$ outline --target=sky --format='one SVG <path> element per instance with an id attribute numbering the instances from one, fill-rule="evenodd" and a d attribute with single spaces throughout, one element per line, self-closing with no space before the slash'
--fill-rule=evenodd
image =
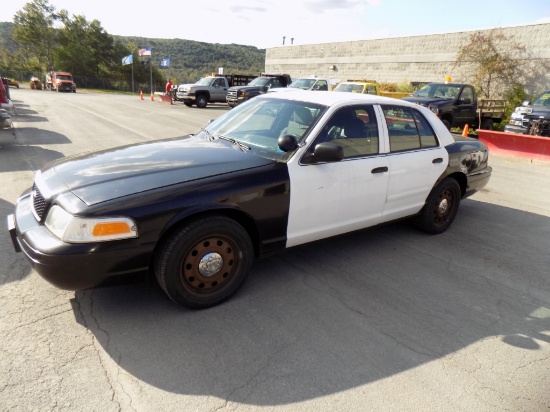
<path id="1" fill-rule="evenodd" d="M 58 11 L 65 9 L 72 15 L 82 15 L 89 21 L 98 20 L 107 33 L 115 35 L 170 39 L 176 38 L 211 43 L 251 45 L 262 48 L 285 46 L 409 36 L 466 31 L 542 23 L 550 23 L 550 0 L 437 0 L 241 0 L 165 1 L 135 0 L 131 1 L 103 0 L 48 0 Z M 7 0 L 0 9 L 0 21 L 13 21 L 13 16 L 29 1 L 23 0 Z"/>

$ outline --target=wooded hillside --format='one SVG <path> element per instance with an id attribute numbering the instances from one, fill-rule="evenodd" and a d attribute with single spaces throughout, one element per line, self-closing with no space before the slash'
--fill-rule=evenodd
<path id="1" fill-rule="evenodd" d="M 152 52 L 151 60 L 153 64 L 153 72 L 156 84 L 169 77 L 177 84 L 194 82 L 205 75 L 217 72 L 219 67 L 223 67 L 225 74 L 239 73 L 255 75 L 265 70 L 265 49 L 259 49 L 253 46 L 249 46 L 233 44 L 206 43 L 182 39 L 156 39 L 133 36 L 113 36 L 103 33 L 112 38 L 112 49 L 102 51 L 103 58 L 109 61 L 102 65 L 102 73 L 98 77 L 120 80 L 121 72 L 126 71 L 130 74 L 130 66 L 122 67 L 122 58 L 131 53 L 134 57 L 134 72 L 137 82 L 147 82 L 149 69 L 140 63 L 146 58 L 140 58 L 137 49 L 143 47 L 150 47 Z M 0 22 L 0 72 L 5 76 L 15 77 L 22 81 L 27 81 L 30 74 L 41 77 L 40 71 L 46 72 L 47 68 L 40 66 L 29 52 L 28 48 L 20 44 L 13 36 L 15 24 L 10 22 Z M 72 71 L 75 77 L 84 76 L 90 76 L 90 72 L 82 67 L 57 67 L 66 65 L 58 58 L 54 63 L 54 69 Z M 170 66 L 166 68 L 159 67 L 159 60 L 170 57 Z M 59 48 L 67 47 L 59 44 Z M 56 55 L 62 56 L 60 52 Z"/>

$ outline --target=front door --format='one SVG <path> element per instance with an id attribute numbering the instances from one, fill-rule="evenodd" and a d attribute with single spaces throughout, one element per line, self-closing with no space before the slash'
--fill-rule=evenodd
<path id="1" fill-rule="evenodd" d="M 371 226 L 380 222 L 384 208 L 389 179 L 389 157 L 380 153 L 380 146 L 377 117 L 372 105 L 359 105 L 342 108 L 330 118 L 308 150 L 312 153 L 316 144 L 327 141 L 342 146 L 344 153 L 344 159 L 340 161 L 321 163 L 312 162 L 308 164 L 295 156 L 288 164 L 290 179 L 290 206 L 287 233 L 287 247 Z"/>

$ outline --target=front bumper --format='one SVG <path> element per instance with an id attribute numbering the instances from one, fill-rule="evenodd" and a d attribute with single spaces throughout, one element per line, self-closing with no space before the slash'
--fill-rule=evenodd
<path id="1" fill-rule="evenodd" d="M 176 94 L 176 98 L 182 100 L 195 100 L 196 97 L 195 94 L 185 93 L 181 92 L 177 92 Z"/>
<path id="2" fill-rule="evenodd" d="M 61 83 L 57 85 L 59 91 L 67 91 L 71 92 L 77 89 L 75 88 L 72 84 L 66 83 Z"/>
<path id="3" fill-rule="evenodd" d="M 47 281 L 60 289 L 71 290 L 82 290 L 115 282 L 124 278 L 137 278 L 148 271 L 150 257 L 153 251 L 153 245 L 140 245 L 136 239 L 108 242 L 77 244 L 71 244 L 63 242 L 56 237 L 43 225 L 36 220 L 32 212 L 31 197 L 27 194 L 18 200 L 14 214 L 8 216 L 8 229 L 14 248 L 17 252 L 22 251 L 31 263 L 36 272 Z"/>
<path id="4" fill-rule="evenodd" d="M 2 108 L 1 110 L 0 108 L 0 129 L 11 128 L 12 125 L 12 121 L 11 116 L 7 111 Z"/>
<path id="5" fill-rule="evenodd" d="M 504 132 L 510 133 L 521 134 L 526 134 L 528 129 L 525 127 L 513 125 L 507 124 L 509 125 L 505 125 L 504 130 Z"/>

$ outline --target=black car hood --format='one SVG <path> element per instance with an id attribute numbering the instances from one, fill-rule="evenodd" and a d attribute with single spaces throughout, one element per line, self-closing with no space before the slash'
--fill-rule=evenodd
<path id="1" fill-rule="evenodd" d="M 229 89 L 230 90 L 248 91 L 257 90 L 261 90 L 265 89 L 265 86 L 234 86 Z"/>
<path id="2" fill-rule="evenodd" d="M 419 104 L 423 106 L 434 105 L 441 105 L 446 104 L 453 101 L 453 99 L 435 98 L 423 97 L 412 96 L 408 97 L 405 97 L 401 99 L 410 102 Z"/>
<path id="3" fill-rule="evenodd" d="M 550 117 L 550 108 L 542 106 L 536 105 L 538 106 L 532 106 L 532 112 L 528 114 L 528 116 L 537 118 L 541 117 L 548 118 Z"/>
<path id="4" fill-rule="evenodd" d="M 57 177 L 78 197 L 88 205 L 92 205 L 112 199 L 157 188 L 216 175 L 272 164 L 274 160 L 267 159 L 256 156 L 250 151 L 244 152 L 236 145 L 221 140 L 209 141 L 193 136 L 155 141 L 137 145 L 133 145 L 62 159 L 54 162 L 41 172 L 43 176 L 51 175 L 51 168 L 55 169 Z"/>

